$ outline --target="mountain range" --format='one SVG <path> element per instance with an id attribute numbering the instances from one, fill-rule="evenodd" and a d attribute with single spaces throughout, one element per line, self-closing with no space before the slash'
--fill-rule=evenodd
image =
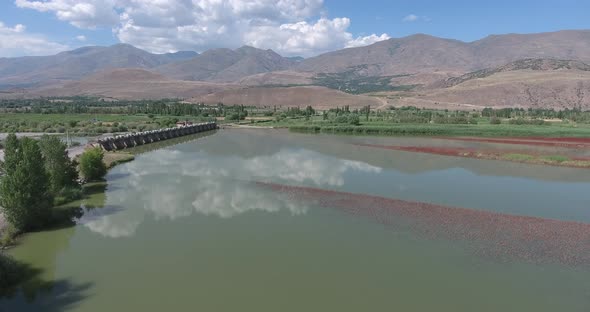
<path id="1" fill-rule="evenodd" d="M 380 107 L 408 105 L 427 107 L 466 109 L 513 106 L 521 107 L 590 108 L 590 53 L 590 30 L 567 30 L 549 33 L 493 35 L 470 43 L 421 34 L 386 40 L 367 46 L 340 50 L 305 59 L 282 56 L 271 50 L 264 50 L 246 46 L 236 49 L 211 49 L 200 54 L 188 51 L 165 54 L 153 54 L 126 44 L 119 44 L 108 47 L 85 47 L 49 56 L 9 58 L 0 58 L 0 97 L 20 97 L 90 95 L 116 98 L 143 98 L 178 97 L 192 101 L 234 104 L 291 106 L 314 105 L 320 107 L 332 107 L 346 103 L 352 106 L 373 105 Z"/>

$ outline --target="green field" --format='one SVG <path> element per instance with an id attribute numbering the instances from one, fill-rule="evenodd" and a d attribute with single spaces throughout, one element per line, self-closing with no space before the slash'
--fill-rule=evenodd
<path id="1" fill-rule="evenodd" d="M 202 119 L 197 117 L 169 116 L 164 116 L 141 114 L 132 115 L 122 114 L 50 114 L 18 113 L 6 113 L 0 115 L 0 131 L 5 133 L 14 132 L 60 133 L 68 132 L 72 134 L 83 136 L 88 135 L 99 135 L 105 133 L 115 133 L 120 132 L 153 130 L 161 128 L 173 126 L 179 120 L 188 120 L 196 122 Z"/>
<path id="2" fill-rule="evenodd" d="M 240 105 L 227 106 L 222 103 L 211 105 L 185 103 L 173 99 L 157 100 L 119 101 L 110 102 L 92 98 L 75 97 L 66 99 L 6 100 L 0 103 L 0 132 L 68 133 L 79 136 L 92 136 L 108 133 L 138 132 L 174 126 L 179 121 L 199 122 L 216 120 L 220 123 L 254 124 L 258 126 L 280 127 L 299 132 L 330 133 L 353 135 L 411 135 L 434 136 L 524 136 L 567 137 L 590 137 L 590 111 L 568 110 L 507 108 L 497 109 L 487 108 L 481 111 L 459 111 L 424 109 L 413 107 L 389 107 L 385 109 L 374 109 L 369 106 L 352 109 L 347 106 L 333 108 L 323 111 L 317 111 L 311 106 L 281 108 L 273 107 L 251 107 Z"/>

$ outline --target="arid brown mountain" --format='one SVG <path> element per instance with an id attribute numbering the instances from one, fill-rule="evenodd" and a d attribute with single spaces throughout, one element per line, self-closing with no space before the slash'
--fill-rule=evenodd
<path id="1" fill-rule="evenodd" d="M 298 62 L 284 57 L 283 57 L 271 50 L 263 50 L 245 46 L 235 50 L 227 49 L 219 49 L 209 50 L 195 57 L 185 61 L 172 63 L 158 67 L 155 70 L 169 77 L 181 80 L 186 80 L 197 81 L 202 80 L 226 82 L 236 81 L 246 76 L 287 69 Z"/>
<path id="2" fill-rule="evenodd" d="M 542 71 L 569 70 L 586 71 L 590 71 L 590 65 L 587 64 L 580 61 L 564 60 L 550 59 L 525 59 L 511 62 L 503 66 L 492 68 L 488 68 L 465 74 L 458 77 L 454 77 L 440 81 L 430 86 L 430 88 L 451 87 L 472 79 L 484 78 L 499 73 L 503 72 L 523 70 Z"/>
<path id="3" fill-rule="evenodd" d="M 27 97 L 52 96 L 59 97 L 80 95 L 97 96 L 121 99 L 147 99 L 170 98 L 189 98 L 219 92 L 223 90 L 230 90 L 239 88 L 238 85 L 205 82 L 173 80 L 160 74 L 143 69 L 132 68 L 132 69 L 121 68 L 102 71 L 94 74 L 79 81 L 70 82 L 60 86 L 49 87 L 32 90 L 27 93 L 17 92 L 11 95 L 7 93 L 3 96 L 12 98 Z"/>
<path id="4" fill-rule="evenodd" d="M 11 97 L 66 96 L 85 95 L 124 99 L 185 98 L 192 102 L 202 102 L 212 104 L 222 102 L 228 105 L 241 104 L 250 106 L 285 107 L 305 106 L 310 105 L 322 109 L 347 105 L 353 108 L 357 108 L 369 105 L 376 108 L 387 103 L 379 98 L 359 95 L 353 95 L 323 87 L 310 86 L 306 87 L 248 88 L 235 84 L 218 83 L 198 81 L 180 81 L 165 77 L 161 74 L 142 69 L 114 69 L 100 72 L 79 81 L 71 82 L 59 87 L 51 87 L 34 91 L 27 94 L 17 93 Z"/>
<path id="5" fill-rule="evenodd" d="M 321 107 L 349 105 L 353 107 L 369 105 L 376 107 L 411 105 L 415 106 L 460 109 L 479 109 L 485 107 L 517 107 L 590 108 L 590 30 L 569 30 L 549 33 L 494 35 L 470 43 L 420 34 L 407 37 L 382 41 L 368 46 L 341 50 L 306 59 L 282 57 L 271 50 L 263 50 L 245 46 L 238 49 L 213 49 L 202 53 L 184 52 L 156 55 L 124 44 L 107 47 L 88 47 L 44 57 L 0 58 L 0 97 L 62 96 L 86 94 L 126 98 L 178 97 L 214 103 L 241 104 L 269 106 L 303 106 L 312 104 Z M 354 96 L 340 91 L 351 93 L 370 93 L 372 96 Z"/>
<path id="6" fill-rule="evenodd" d="M 423 89 L 404 94 L 385 93 L 381 94 L 389 99 L 388 104 L 396 106 L 414 106 L 436 108 L 467 109 L 481 109 L 485 107 L 501 108 L 506 107 L 568 109 L 578 108 L 585 110 L 590 109 L 590 65 L 578 61 L 545 59 L 526 59 L 507 64 L 499 67 L 476 71 L 457 77 L 449 78 L 430 85 Z"/>
<path id="7" fill-rule="evenodd" d="M 196 56 L 197 52 L 183 52 L 163 54 L 153 54 L 126 44 L 118 44 L 107 47 L 86 47 L 60 53 L 52 56 L 9 58 L 0 59 L 0 87 L 4 86 L 23 87 L 54 84 L 60 82 L 80 79 L 102 70 L 117 68 L 150 68 L 171 62 L 175 62 Z"/>
<path id="8" fill-rule="evenodd" d="M 396 39 L 391 39 L 379 42 L 369 46 L 346 49 L 328 53 L 302 61 L 296 68 L 302 71 L 335 73 L 333 72 L 354 71 L 363 76 L 381 76 L 439 71 L 468 72 L 490 67 L 499 66 L 517 60 L 531 58 L 549 58 L 575 60 L 586 62 L 590 62 L 590 30 L 574 30 L 545 33 L 520 35 L 516 34 L 498 35 L 490 36 L 474 42 L 467 43 L 460 41 L 448 39 L 444 39 L 422 34 Z"/>
<path id="9" fill-rule="evenodd" d="M 323 87 L 313 86 L 304 86 L 302 87 L 277 87 L 271 88 L 267 87 L 230 90 L 226 90 L 202 96 L 194 97 L 189 101 L 211 104 L 215 104 L 221 102 L 228 105 L 239 104 L 250 106 L 265 107 L 304 107 L 310 105 L 315 108 L 320 109 L 326 109 L 345 106 L 347 105 L 352 108 L 361 108 L 368 105 L 372 107 L 380 107 L 386 103 L 378 98 L 361 95 L 352 95 L 339 91 Z"/>

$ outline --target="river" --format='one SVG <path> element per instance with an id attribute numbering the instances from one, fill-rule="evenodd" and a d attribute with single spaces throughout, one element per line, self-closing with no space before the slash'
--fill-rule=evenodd
<path id="1" fill-rule="evenodd" d="M 139 150 L 135 161 L 114 167 L 107 175 L 105 187 L 98 186 L 91 197 L 75 204 L 85 212 L 73 226 L 28 235 L 9 253 L 39 270 L 35 279 L 10 298 L 0 298 L 0 311 L 373 311 L 590 311 L 590 170 L 584 170 L 422 154 L 366 147 L 359 144 L 399 144 L 403 141 L 424 144 L 430 139 L 406 138 L 379 138 L 294 134 L 282 130 L 230 129 L 154 150 Z"/>

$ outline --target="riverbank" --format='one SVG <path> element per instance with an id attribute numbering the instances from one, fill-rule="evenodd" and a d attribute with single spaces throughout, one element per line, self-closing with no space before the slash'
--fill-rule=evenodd
<path id="1" fill-rule="evenodd" d="M 110 169 L 120 164 L 134 160 L 136 158 L 133 154 L 126 152 L 105 152 L 104 155 L 103 161 L 107 169 Z M 68 150 L 68 155 L 73 159 L 77 159 L 84 151 L 87 147 L 80 146 Z M 0 210 L 0 239 L 3 235 L 7 228 L 8 224 L 3 213 Z M 59 206 L 60 207 L 65 206 L 69 203 L 65 203 Z M 89 194 L 84 193 L 84 197 Z M 60 211 L 60 215 L 65 212 Z M 77 199 L 73 201 L 74 203 Z M 0 249 L 2 249 L 1 245 Z"/>
<path id="2" fill-rule="evenodd" d="M 504 124 L 500 125 L 484 124 L 475 124 L 471 125 L 461 124 L 375 124 L 343 125 L 324 123 L 310 123 L 308 124 L 302 124 L 286 125 L 285 127 L 294 132 L 309 133 L 319 133 L 353 135 L 407 136 L 459 136 L 482 137 L 547 137 L 551 138 L 562 137 L 590 137 L 590 127 L 547 125 L 538 126 L 532 125 L 514 125 Z"/>
<path id="3" fill-rule="evenodd" d="M 565 155 L 551 155 L 540 153 L 532 153 L 519 151 L 501 150 L 486 150 L 470 148 L 444 147 L 405 146 L 393 146 L 370 144 L 356 144 L 359 146 L 417 153 L 434 154 L 434 155 L 449 156 L 489 160 L 498 160 L 539 165 L 545 165 L 565 167 L 582 168 L 590 169 L 590 158 L 586 157 L 572 157 Z"/>
<path id="4" fill-rule="evenodd" d="M 124 163 L 129 162 L 135 159 L 135 156 L 131 153 L 118 151 L 120 152 L 105 152 L 104 155 L 103 162 L 104 162 L 107 169 L 110 169 L 120 164 Z"/>

